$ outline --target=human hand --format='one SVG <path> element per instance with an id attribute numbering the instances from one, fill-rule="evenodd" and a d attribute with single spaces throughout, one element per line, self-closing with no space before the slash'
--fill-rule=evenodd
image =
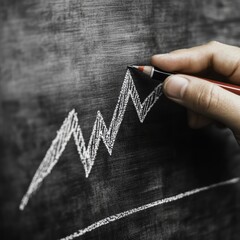
<path id="1" fill-rule="evenodd" d="M 164 94 L 170 99 L 188 108 L 188 122 L 191 128 L 199 128 L 204 126 L 215 120 L 224 124 L 232 130 L 239 144 L 240 144 L 240 96 L 232 93 L 214 84 L 200 78 L 187 75 L 185 74 L 196 74 L 201 73 L 207 70 L 211 70 L 226 77 L 230 83 L 236 84 L 240 85 L 240 48 L 213 41 L 205 45 L 200 46 L 187 49 L 182 49 L 165 54 L 153 55 L 151 61 L 153 65 L 168 72 L 177 72 L 182 74 L 173 74 L 165 80 L 163 88 Z"/>

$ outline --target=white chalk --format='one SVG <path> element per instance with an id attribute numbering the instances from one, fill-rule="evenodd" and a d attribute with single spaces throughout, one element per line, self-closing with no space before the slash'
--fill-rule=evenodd
<path id="1" fill-rule="evenodd" d="M 159 84 L 141 104 L 141 102 L 129 70 L 127 70 L 113 115 L 109 128 L 107 128 L 102 115 L 100 111 L 97 112 L 97 116 L 95 121 L 87 148 L 86 147 L 81 128 L 79 124 L 77 114 L 74 109 L 70 112 L 57 133 L 57 134 L 35 174 L 25 195 L 24 195 L 19 207 L 21 211 L 24 209 L 32 195 L 32 194 L 38 190 L 43 180 L 48 176 L 55 165 L 59 160 L 66 146 L 72 135 L 73 135 L 78 152 L 85 171 L 85 176 L 88 177 L 94 164 L 101 138 L 102 139 L 110 155 L 111 155 L 116 138 L 124 116 L 129 99 L 131 97 L 140 121 L 143 122 L 147 114 L 162 94 L 162 84 Z"/>
<path id="2" fill-rule="evenodd" d="M 126 211 L 113 215 L 100 220 L 90 225 L 85 228 L 79 230 L 68 236 L 61 239 L 62 240 L 70 240 L 83 235 L 96 229 L 102 226 L 126 217 L 133 214 L 161 205 L 165 204 L 185 198 L 198 193 L 212 189 L 223 186 L 233 184 L 239 182 L 240 178 L 234 178 L 232 179 L 214 184 L 200 188 L 195 189 L 182 193 L 178 194 L 174 196 L 155 201 Z"/>

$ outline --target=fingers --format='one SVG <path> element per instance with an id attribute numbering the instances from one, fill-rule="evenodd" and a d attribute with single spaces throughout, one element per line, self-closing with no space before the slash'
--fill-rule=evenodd
<path id="1" fill-rule="evenodd" d="M 164 82 L 164 92 L 167 97 L 191 110 L 188 115 L 189 125 L 194 128 L 198 128 L 207 125 L 210 118 L 229 126 L 233 131 L 240 145 L 240 127 L 239 123 L 240 117 L 240 97 L 221 88 L 216 85 L 199 78 L 193 77 L 186 75 L 172 75 Z M 240 84 L 240 48 L 223 44 L 216 42 L 210 42 L 208 44 L 188 49 L 182 49 L 166 54 L 154 55 L 151 60 L 152 65 L 169 72 L 187 73 L 192 74 L 201 73 L 207 70 L 212 70 L 226 77 L 231 83 Z"/>
<path id="2" fill-rule="evenodd" d="M 200 114 L 194 112 L 190 110 L 188 110 L 188 123 L 189 127 L 194 128 L 192 129 L 196 129 L 204 127 L 210 124 L 211 122 L 212 124 L 212 120 Z"/>
<path id="3" fill-rule="evenodd" d="M 240 48 L 228 45 L 213 41 L 207 44 L 200 46 L 187 49 L 183 49 L 179 50 L 166 54 L 154 55 L 151 60 L 153 65 L 166 71 L 184 73 L 198 73 L 208 69 L 212 69 L 218 73 L 228 77 L 231 82 L 240 84 Z"/>
<path id="4" fill-rule="evenodd" d="M 234 135 L 239 145 L 240 145 L 240 134 L 235 132 L 234 131 Z"/>
<path id="5" fill-rule="evenodd" d="M 231 128 L 236 132 L 240 132 L 240 127 L 239 123 L 240 115 L 240 97 L 221 88 L 214 84 L 198 78 L 186 75 L 172 75 L 166 79 L 164 85 L 163 89 L 166 96 L 172 100 L 182 105 L 195 112 L 223 123 Z"/>

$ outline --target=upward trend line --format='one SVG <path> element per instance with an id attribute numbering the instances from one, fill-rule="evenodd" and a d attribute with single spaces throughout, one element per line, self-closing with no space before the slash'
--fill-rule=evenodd
<path id="1" fill-rule="evenodd" d="M 84 139 L 81 128 L 78 122 L 77 114 L 74 109 L 70 111 L 59 130 L 58 129 L 57 134 L 35 174 L 31 182 L 27 191 L 23 197 L 19 206 L 20 210 L 24 210 L 24 209 L 32 195 L 32 194 L 38 190 L 43 180 L 48 176 L 55 165 L 58 161 L 72 135 L 73 135 L 78 152 L 85 171 L 86 178 L 88 177 L 94 164 L 101 138 L 102 139 L 110 155 L 111 155 L 116 137 L 122 122 L 129 99 L 131 97 L 141 124 L 142 123 L 150 110 L 162 94 L 162 83 L 158 85 L 142 103 L 141 102 L 130 72 L 127 69 L 118 99 L 109 128 L 107 128 L 102 115 L 100 111 L 97 112 L 96 120 L 95 120 L 90 138 L 87 148 Z"/>

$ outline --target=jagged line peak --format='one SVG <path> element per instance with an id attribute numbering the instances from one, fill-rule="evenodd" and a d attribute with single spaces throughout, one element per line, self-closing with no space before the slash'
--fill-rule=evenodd
<path id="1" fill-rule="evenodd" d="M 141 124 L 142 123 L 150 110 L 158 99 L 162 94 L 162 83 L 159 84 L 145 99 L 142 104 L 129 70 L 127 70 L 124 79 L 113 115 L 108 129 L 107 128 L 103 117 L 100 111 L 97 111 L 96 119 L 93 126 L 87 149 L 75 108 L 71 110 L 58 131 L 56 136 L 37 170 L 31 182 L 27 191 L 23 197 L 19 207 L 21 211 L 24 209 L 33 193 L 38 190 L 44 178 L 48 176 L 55 165 L 58 161 L 72 135 L 76 144 L 79 156 L 85 171 L 85 177 L 88 178 L 91 171 L 95 160 L 101 139 L 102 139 L 110 155 L 111 155 L 118 132 L 122 122 L 129 99 L 131 97 Z"/>

